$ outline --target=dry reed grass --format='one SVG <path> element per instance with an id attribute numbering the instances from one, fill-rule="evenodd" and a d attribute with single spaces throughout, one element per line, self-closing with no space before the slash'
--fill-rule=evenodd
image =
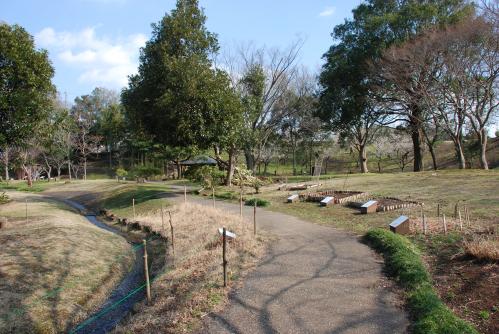
<path id="1" fill-rule="evenodd" d="M 495 236 L 474 236 L 472 240 L 466 241 L 464 243 L 464 248 L 466 253 L 480 260 L 499 261 L 499 239 Z"/>
<path id="2" fill-rule="evenodd" d="M 222 260 L 222 243 L 218 228 L 225 226 L 230 231 L 236 233 L 237 237 L 228 243 L 228 265 L 231 284 L 256 262 L 263 253 L 263 240 L 254 237 L 251 223 L 242 219 L 237 215 L 230 214 L 219 209 L 195 204 L 187 203 L 168 208 L 164 213 L 164 229 L 160 210 L 137 217 L 138 221 L 170 239 L 169 216 L 167 210 L 171 212 L 174 229 L 175 247 L 175 267 L 169 269 L 157 277 L 152 284 L 152 305 L 146 306 L 142 303 L 138 308 L 138 312 L 125 324 L 117 329 L 117 333 L 176 333 L 189 331 L 198 327 L 201 319 L 205 314 L 221 306 L 226 298 L 229 289 L 223 289 Z"/>
<path id="3" fill-rule="evenodd" d="M 122 238 L 92 225 L 81 216 L 73 212 L 69 208 L 33 195 L 11 193 L 13 201 L 0 207 L 0 216 L 8 217 L 8 223 L 0 231 L 0 243 L 2 248 L 0 258 L 0 333 L 55 333 L 66 332 L 75 324 L 84 319 L 102 303 L 125 272 L 133 260 L 134 255 L 129 244 Z M 29 197 L 28 208 L 29 220 L 25 220 L 25 197 Z"/>

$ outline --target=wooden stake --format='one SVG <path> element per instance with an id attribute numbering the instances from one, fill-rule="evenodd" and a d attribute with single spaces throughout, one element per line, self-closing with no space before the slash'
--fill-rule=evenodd
<path id="1" fill-rule="evenodd" d="M 447 234 L 447 230 L 446 217 L 444 213 L 443 216 L 443 223 L 444 233 Z"/>
<path id="2" fill-rule="evenodd" d="M 467 209 L 467 222 L 468 226 L 471 226 L 471 220 L 470 222 L 471 218 L 471 213 L 470 209 Z"/>
<path id="3" fill-rule="evenodd" d="M 462 211 L 458 210 L 459 222 L 461 232 L 463 228 L 462 221 L 461 212 Z"/>
<path id="4" fill-rule="evenodd" d="M 188 202 L 187 201 L 186 187 L 184 184 L 184 203 Z"/>
<path id="5" fill-rule="evenodd" d="M 243 199 L 242 190 L 240 193 L 240 216 L 242 219 L 243 215 Z"/>
<path id="6" fill-rule="evenodd" d="M 257 201 L 255 197 L 254 202 L 254 220 L 253 218 L 254 225 L 253 227 L 254 235 L 256 235 L 256 215 Z"/>
<path id="7" fill-rule="evenodd" d="M 437 217 L 440 218 L 440 203 L 438 203 L 437 206 Z"/>
<path id="8" fill-rule="evenodd" d="M 212 188 L 212 192 L 213 204 L 214 209 L 215 207 L 215 191 L 213 186 Z"/>
<path id="9" fill-rule="evenodd" d="M 169 215 L 169 222 L 171 230 L 171 236 L 172 254 L 172 261 L 174 267 L 175 265 L 175 259 L 174 234 L 174 229 L 172 223 L 171 211 L 168 211 Z"/>
<path id="10" fill-rule="evenodd" d="M 456 203 L 455 206 L 454 214 L 454 218 L 457 219 L 458 217 L 458 203 Z"/>
<path id="11" fill-rule="evenodd" d="M 223 246 L 222 250 L 223 264 L 223 271 L 224 287 L 228 286 L 227 285 L 227 269 L 226 250 L 226 229 L 227 228 L 223 227 Z"/>
<path id="12" fill-rule="evenodd" d="M 162 229 L 163 236 L 165 243 L 164 241 L 165 251 L 165 267 L 167 263 L 167 259 L 168 249 L 167 240 L 165 228 L 164 221 L 164 209 L 162 205 L 161 209 L 161 213 Z"/>
<path id="13" fill-rule="evenodd" d="M 147 246 L 146 240 L 144 238 L 143 242 L 144 250 L 144 268 L 146 283 L 146 289 L 147 301 L 149 305 L 151 302 L 151 295 L 150 284 L 148 267 L 148 263 Z"/>
<path id="14" fill-rule="evenodd" d="M 135 200 L 133 197 L 132 201 L 133 213 L 133 219 L 135 223 L 136 217 L 135 204 Z"/>
<path id="15" fill-rule="evenodd" d="M 426 217 L 424 213 L 423 216 L 423 232 L 425 236 L 427 233 L 427 226 Z"/>

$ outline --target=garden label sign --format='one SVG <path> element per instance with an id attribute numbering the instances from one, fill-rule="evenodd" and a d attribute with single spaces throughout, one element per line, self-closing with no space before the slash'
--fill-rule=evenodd
<path id="1" fill-rule="evenodd" d="M 234 239 L 236 238 L 236 234 L 227 230 L 226 231 L 226 236 Z M 221 235 L 223 235 L 223 228 L 219 228 L 218 230 Z"/>

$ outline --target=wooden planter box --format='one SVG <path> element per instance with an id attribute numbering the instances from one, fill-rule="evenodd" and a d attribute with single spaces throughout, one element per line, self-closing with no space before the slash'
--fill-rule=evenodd
<path id="1" fill-rule="evenodd" d="M 287 198 L 287 203 L 291 203 L 298 202 L 299 200 L 299 196 L 298 194 L 294 194 L 292 195 Z"/>
<path id="2" fill-rule="evenodd" d="M 320 206 L 328 206 L 333 205 L 335 201 L 334 202 L 334 197 L 328 197 L 330 196 L 326 197 L 322 200 L 320 202 Z"/>
<path id="3" fill-rule="evenodd" d="M 362 214 L 375 213 L 377 210 L 378 206 L 378 202 L 373 200 L 370 200 L 362 205 L 360 208 Z"/>
<path id="4" fill-rule="evenodd" d="M 409 234 L 410 232 L 410 221 L 408 217 L 402 215 L 396 219 L 389 225 L 392 232 L 399 234 Z"/>

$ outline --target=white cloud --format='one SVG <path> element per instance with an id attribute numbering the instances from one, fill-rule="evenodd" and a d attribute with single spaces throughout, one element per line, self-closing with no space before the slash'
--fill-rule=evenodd
<path id="1" fill-rule="evenodd" d="M 79 72 L 78 81 L 95 86 L 104 85 L 114 88 L 120 88 L 126 85 L 128 75 L 136 73 L 138 64 L 139 48 L 143 46 L 148 38 L 142 34 L 134 34 L 123 37 L 111 38 L 104 36 L 98 36 L 95 27 L 88 27 L 76 32 L 60 31 L 56 31 L 52 28 L 48 27 L 40 31 L 35 37 L 37 45 L 46 49 L 66 66 Z"/>
<path id="2" fill-rule="evenodd" d="M 319 14 L 320 17 L 325 17 L 332 16 L 335 12 L 336 8 L 332 6 L 328 6 L 321 12 Z"/>

